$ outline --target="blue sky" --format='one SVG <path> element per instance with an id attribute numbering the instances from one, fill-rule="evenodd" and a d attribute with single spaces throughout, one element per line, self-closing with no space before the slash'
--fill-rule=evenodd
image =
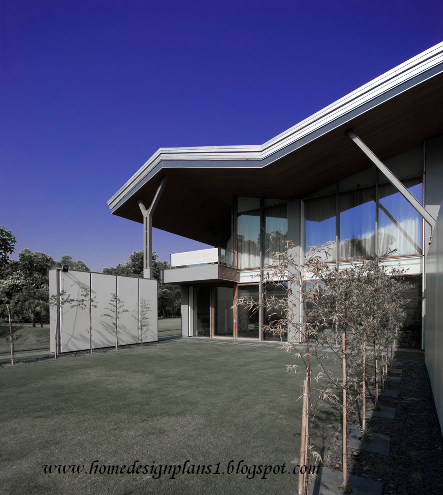
<path id="1" fill-rule="evenodd" d="M 111 215 L 106 202 L 159 147 L 180 146 L 260 144 L 384 72 L 443 40 L 443 3 L 439 1 L 304 2 L 275 0 L 271 1 L 75 0 L 2 0 L 0 6 L 0 222 L 17 236 L 17 252 L 26 247 L 50 254 L 57 259 L 64 253 L 83 260 L 95 272 L 124 261 L 133 250 L 142 249 L 142 226 Z M 169 253 L 201 248 L 201 244 L 154 229 L 154 248 L 162 259 L 169 259 Z"/>

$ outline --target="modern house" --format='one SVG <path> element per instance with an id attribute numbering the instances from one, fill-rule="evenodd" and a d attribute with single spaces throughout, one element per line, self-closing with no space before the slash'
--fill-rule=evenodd
<path id="1" fill-rule="evenodd" d="M 338 248 L 333 262 L 342 265 L 358 257 L 370 257 L 396 250 L 385 262 L 407 269 L 407 275 L 414 288 L 410 295 L 408 334 L 418 347 L 424 347 L 423 324 L 425 287 L 426 257 L 443 194 L 443 43 L 440 43 L 361 87 L 262 145 L 222 147 L 160 148 L 108 202 L 113 214 L 144 224 L 145 277 L 150 278 L 151 240 L 152 226 L 211 245 L 212 249 L 170 255 L 172 268 L 163 272 L 163 282 L 182 285 L 182 336 L 266 340 L 275 338 L 262 329 L 267 316 L 264 312 L 252 315 L 242 308 L 232 309 L 239 297 L 257 297 L 275 289 L 263 283 L 263 268 L 273 263 L 273 251 L 282 250 L 286 240 L 291 240 L 301 260 L 310 246 L 336 241 Z"/>

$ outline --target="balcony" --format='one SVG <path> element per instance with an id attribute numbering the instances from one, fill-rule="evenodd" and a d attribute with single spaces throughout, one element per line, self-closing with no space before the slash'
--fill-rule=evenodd
<path id="1" fill-rule="evenodd" d="M 220 248 L 213 248 L 203 250 L 171 254 L 171 269 L 162 271 L 162 279 L 163 283 L 184 284 L 214 283 L 229 282 L 239 282 L 239 271 L 233 266 L 235 262 L 235 252 Z"/>

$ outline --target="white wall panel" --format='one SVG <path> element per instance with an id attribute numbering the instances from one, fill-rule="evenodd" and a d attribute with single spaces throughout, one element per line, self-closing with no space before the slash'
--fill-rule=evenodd
<path id="1" fill-rule="evenodd" d="M 139 279 L 139 305 L 142 299 L 149 301 L 150 306 L 149 321 L 148 329 L 143 334 L 143 342 L 152 342 L 158 340 L 158 288 L 156 280 L 143 279 Z"/>
<path id="2" fill-rule="evenodd" d="M 51 306 L 50 309 L 50 352 L 54 354 L 55 344 L 55 336 L 57 329 L 57 320 L 58 316 L 57 309 Z M 49 297 L 57 294 L 57 284 L 58 270 L 49 270 Z"/>
<path id="3" fill-rule="evenodd" d="M 90 272 L 70 271 L 66 272 L 60 271 L 60 291 L 66 291 L 66 297 L 74 299 L 75 303 L 64 305 L 61 309 L 61 352 L 68 352 L 80 350 L 85 350 L 90 348 L 90 337 L 89 333 L 90 323 L 89 296 L 87 302 L 87 307 L 84 309 L 77 307 L 77 302 L 82 296 L 81 291 L 83 287 L 90 291 Z"/>
<path id="4" fill-rule="evenodd" d="M 426 315 L 425 338 L 425 358 L 434 397 L 435 404 L 441 427 L 443 433 L 443 303 L 443 210 L 440 209 L 436 226 L 433 232 L 433 237 L 431 245 L 428 252 L 426 263 Z"/>
<path id="5" fill-rule="evenodd" d="M 94 348 L 107 347 L 115 345 L 115 331 L 110 318 L 101 316 L 108 311 L 105 309 L 110 306 L 111 293 L 116 293 L 116 277 L 111 275 L 107 275 L 95 273 L 91 273 L 91 293 L 96 299 L 97 308 L 91 308 L 92 322 L 92 339 Z"/>
<path id="6" fill-rule="evenodd" d="M 121 313 L 118 322 L 118 335 L 119 345 L 125 345 L 139 343 L 138 318 L 138 312 L 139 308 L 138 301 L 139 296 L 138 293 L 138 278 L 122 277 L 118 276 L 117 279 L 117 291 L 119 299 L 123 302 L 124 306 L 121 308 L 127 310 L 127 312 Z"/>

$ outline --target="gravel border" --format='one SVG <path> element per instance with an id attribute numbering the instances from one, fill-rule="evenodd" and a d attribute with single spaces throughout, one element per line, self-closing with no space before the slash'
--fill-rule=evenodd
<path id="1" fill-rule="evenodd" d="M 348 469 L 350 474 L 383 482 L 383 494 L 396 495 L 427 494 L 443 494 L 443 439 L 436 411 L 430 383 L 425 363 L 405 359 L 402 369 L 402 382 L 387 384 L 387 388 L 399 390 L 398 398 L 382 396 L 379 404 L 396 408 L 395 419 L 371 417 L 367 425 L 375 432 L 389 435 L 391 440 L 390 456 L 356 450 L 348 449 Z M 342 447 L 336 440 L 322 465 L 335 470 L 342 470 Z M 349 429 L 359 429 L 360 425 L 357 412 L 353 412 L 349 421 Z"/>

